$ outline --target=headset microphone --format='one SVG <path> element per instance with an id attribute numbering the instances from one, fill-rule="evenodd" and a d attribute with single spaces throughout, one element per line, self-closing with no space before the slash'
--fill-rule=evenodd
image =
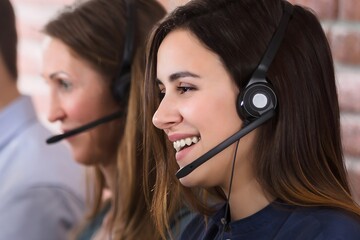
<path id="1" fill-rule="evenodd" d="M 259 118 L 250 123 L 234 134 L 213 148 L 197 159 L 191 163 L 187 165 L 181 169 L 176 173 L 176 177 L 179 179 L 185 177 L 202 164 L 238 140 L 243 137 L 250 132 L 264 123 L 275 115 L 275 111 L 272 109 L 265 113 Z"/>
<path id="2" fill-rule="evenodd" d="M 119 111 L 114 113 L 84 125 L 78 128 L 76 128 L 70 131 L 63 134 L 57 135 L 54 136 L 47 139 L 45 143 L 49 144 L 55 143 L 61 140 L 83 132 L 102 124 L 112 121 L 119 118 L 123 116 L 123 111 Z"/>

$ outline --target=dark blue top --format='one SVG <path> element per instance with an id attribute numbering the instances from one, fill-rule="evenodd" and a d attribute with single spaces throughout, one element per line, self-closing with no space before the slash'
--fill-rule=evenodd
<path id="1" fill-rule="evenodd" d="M 224 226 L 221 222 L 225 212 L 225 206 L 208 219 L 207 226 L 205 223 L 202 216 L 198 216 L 192 220 L 183 233 L 180 239 L 185 240 L 191 239 L 202 240 L 228 239 L 255 240 L 271 240 L 269 239 L 283 240 L 360 240 L 360 218 L 342 210 L 326 207 L 302 207 L 286 205 L 278 202 L 274 202 L 258 212 L 250 216 L 243 219 L 231 222 L 224 230 Z"/>

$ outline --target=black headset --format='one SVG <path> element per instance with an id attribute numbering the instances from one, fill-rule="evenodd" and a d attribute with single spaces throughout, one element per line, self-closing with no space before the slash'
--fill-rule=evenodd
<path id="1" fill-rule="evenodd" d="M 277 29 L 272 38 L 259 64 L 251 76 L 244 90 L 239 95 L 237 101 L 237 109 L 239 116 L 243 119 L 245 124 L 257 119 L 266 112 L 277 107 L 277 97 L 271 85 L 267 79 L 266 76 L 268 69 L 274 58 L 282 41 L 289 21 L 293 11 L 293 6 L 285 1 L 284 12 Z"/>
<path id="2" fill-rule="evenodd" d="M 135 30 L 135 9 L 133 0 L 125 0 L 126 8 L 126 21 L 125 38 L 122 62 L 118 72 L 116 76 L 111 85 L 111 89 L 113 96 L 117 102 L 122 103 L 127 103 L 129 95 L 131 82 L 131 68 L 133 57 L 134 52 Z"/>

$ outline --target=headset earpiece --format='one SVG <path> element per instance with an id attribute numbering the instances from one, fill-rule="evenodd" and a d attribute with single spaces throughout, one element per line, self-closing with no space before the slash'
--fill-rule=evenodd
<path id="1" fill-rule="evenodd" d="M 284 12 L 280 20 L 278 27 L 271 40 L 259 64 L 250 78 L 244 90 L 242 90 L 237 99 L 237 110 L 239 115 L 244 122 L 248 123 L 258 118 L 268 111 L 277 107 L 277 97 L 270 83 L 267 81 L 266 76 L 268 69 L 274 58 L 280 46 L 286 30 L 289 21 L 293 11 L 293 5 L 287 2 L 284 2 Z"/>
<path id="2" fill-rule="evenodd" d="M 126 72 L 123 71 L 121 75 L 116 77 L 115 80 L 113 80 L 111 87 L 112 94 L 115 100 L 121 104 L 126 103 L 129 96 L 130 89 L 131 83 L 131 73 L 130 71 Z"/>
<path id="3" fill-rule="evenodd" d="M 122 105 L 127 103 L 129 95 L 131 82 L 131 67 L 133 58 L 135 35 L 135 9 L 133 0 L 125 0 L 126 8 L 126 22 L 125 37 L 124 50 L 121 67 L 119 69 L 118 73 L 113 81 L 111 85 L 111 89 L 113 96 L 117 102 L 121 103 Z"/>
<path id="4" fill-rule="evenodd" d="M 251 121 L 251 120 L 259 117 L 266 112 L 271 109 L 275 109 L 277 105 L 277 98 L 275 93 L 270 85 L 266 82 L 262 82 L 258 83 L 255 83 L 251 85 L 246 87 L 238 97 L 237 104 L 238 113 L 241 118 L 245 120 Z"/>

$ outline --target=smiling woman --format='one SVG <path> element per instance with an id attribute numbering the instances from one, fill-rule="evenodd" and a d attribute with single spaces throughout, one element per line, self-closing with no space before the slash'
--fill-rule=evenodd
<path id="1" fill-rule="evenodd" d="M 339 110 L 332 57 L 326 37 L 318 20 L 310 11 L 282 0 L 220 0 L 216 1 L 192 0 L 167 16 L 153 32 L 148 47 L 145 87 L 145 132 L 144 145 L 150 163 L 156 162 L 155 176 L 145 176 L 145 182 L 154 187 L 153 211 L 156 222 L 160 223 L 167 218 L 167 211 L 176 201 L 163 202 L 171 196 L 185 195 L 187 203 L 200 213 L 181 234 L 182 239 L 358 239 L 360 235 L 360 208 L 352 198 L 344 164 L 340 133 Z M 173 150 L 163 147 L 173 143 Z"/>
<path id="2" fill-rule="evenodd" d="M 156 127 L 164 129 L 170 141 L 184 143 L 186 138 L 192 138 L 201 139 L 197 143 L 177 151 L 175 157 L 180 168 L 184 167 L 207 150 L 240 129 L 241 121 L 236 111 L 236 101 L 239 90 L 215 54 L 205 49 L 195 37 L 184 30 L 174 30 L 164 40 L 159 48 L 157 62 L 158 66 L 157 73 L 160 91 L 163 95 L 161 102 L 153 116 L 153 122 Z M 192 174 L 185 178 L 180 179 L 184 186 L 200 185 L 205 187 L 214 185 L 224 185 L 224 182 L 217 182 L 227 174 L 227 169 L 231 164 L 213 159 L 210 164 L 214 164 L 212 168 L 199 168 Z M 233 149 L 228 148 L 213 158 L 229 159 L 228 155 L 233 153 Z M 206 178 L 208 174 L 215 177 Z M 247 168 L 242 168 L 242 171 L 247 171 Z M 216 172 L 208 172 L 212 169 Z"/>

